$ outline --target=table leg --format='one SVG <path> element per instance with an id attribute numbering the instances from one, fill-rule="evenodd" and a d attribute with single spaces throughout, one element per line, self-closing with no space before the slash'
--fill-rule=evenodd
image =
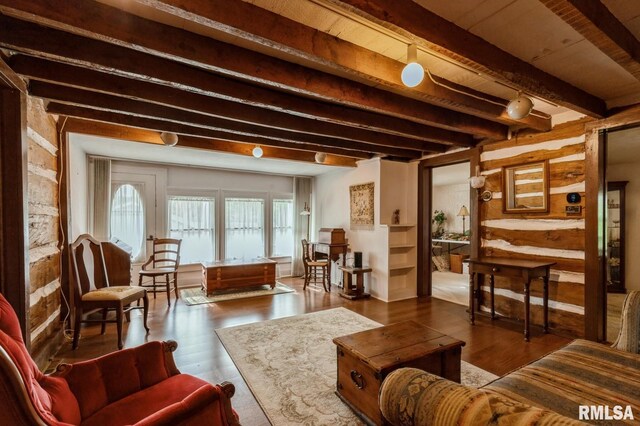
<path id="1" fill-rule="evenodd" d="M 543 306 L 544 314 L 543 333 L 549 333 L 548 320 L 548 310 L 549 288 L 549 273 L 547 273 L 543 279 Z"/>
<path id="2" fill-rule="evenodd" d="M 475 278 L 476 274 L 470 270 L 469 287 L 469 307 L 470 323 L 474 326 L 475 316 Z"/>
<path id="3" fill-rule="evenodd" d="M 347 271 L 343 271 L 343 294 L 348 295 L 352 294 L 351 287 L 351 275 Z"/>
<path id="4" fill-rule="evenodd" d="M 329 293 L 331 290 L 331 281 L 332 273 L 331 275 L 332 260 L 331 256 L 327 256 L 327 279 L 326 277 L 327 286 Z"/>
<path id="5" fill-rule="evenodd" d="M 494 274 L 490 275 L 490 283 L 491 311 L 491 319 L 495 319 L 495 296 L 494 292 L 495 284 L 495 279 Z"/>
<path id="6" fill-rule="evenodd" d="M 363 294 L 364 292 L 364 273 L 360 273 L 356 275 L 356 295 L 359 296 Z"/>
<path id="7" fill-rule="evenodd" d="M 530 330 L 529 326 L 530 312 L 530 277 L 525 281 L 524 292 L 525 316 L 524 321 L 525 325 L 524 326 L 524 337 L 525 341 L 529 342 Z"/>

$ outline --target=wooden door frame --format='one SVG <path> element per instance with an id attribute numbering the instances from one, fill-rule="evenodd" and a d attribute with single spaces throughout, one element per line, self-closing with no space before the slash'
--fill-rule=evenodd
<path id="1" fill-rule="evenodd" d="M 3 61 L 0 65 L 0 83 L 0 183 L 1 190 L 0 203 L 0 290 L 15 310 L 19 321 L 26 347 L 30 350 L 29 293 L 30 295 L 29 260 L 27 170 L 28 164 L 27 153 L 28 149 L 26 116 L 27 112 L 25 88 L 17 82 L 8 77 L 10 73 L 2 67 Z"/>
<path id="2" fill-rule="evenodd" d="M 604 119 L 585 123 L 585 191 L 586 195 L 585 208 L 585 296 L 584 300 L 585 318 L 585 337 L 590 340 L 599 341 L 604 341 L 606 334 L 606 293 L 605 246 L 604 223 L 600 218 L 605 217 L 606 201 L 606 133 L 610 130 L 626 126 L 635 126 L 640 125 L 640 105 L 635 105 Z"/>
<path id="3" fill-rule="evenodd" d="M 431 295 L 432 286 L 431 237 L 432 230 L 431 226 L 432 194 L 431 188 L 432 180 L 432 168 L 456 164 L 470 162 L 470 177 L 480 162 L 480 147 L 470 149 L 428 158 L 421 160 L 418 169 L 418 234 L 417 255 L 418 259 L 417 266 L 417 292 L 419 297 Z M 469 226 L 471 247 L 471 256 L 476 257 L 479 253 L 479 198 L 471 192 L 470 203 L 470 222 Z"/>

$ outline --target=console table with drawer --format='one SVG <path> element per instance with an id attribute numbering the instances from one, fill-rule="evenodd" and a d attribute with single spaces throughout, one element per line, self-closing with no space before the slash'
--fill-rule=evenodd
<path id="1" fill-rule="evenodd" d="M 524 340 L 529 342 L 530 332 L 529 328 L 530 316 L 530 284 L 533 279 L 542 278 L 543 282 L 543 305 L 544 315 L 543 332 L 548 333 L 548 305 L 550 268 L 556 263 L 493 257 L 479 257 L 464 260 L 469 263 L 470 287 L 469 304 L 470 322 L 474 325 L 475 317 L 475 305 L 481 294 L 481 282 L 480 275 L 489 275 L 490 279 L 489 283 L 490 291 L 491 318 L 495 320 L 495 288 L 495 276 L 499 276 L 522 279 L 524 285 Z"/>

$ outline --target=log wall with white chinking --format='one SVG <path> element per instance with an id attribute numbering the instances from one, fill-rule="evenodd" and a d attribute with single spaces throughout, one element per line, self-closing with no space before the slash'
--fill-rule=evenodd
<path id="1" fill-rule="evenodd" d="M 485 189 L 493 191 L 493 199 L 488 202 L 480 202 L 480 231 L 481 253 L 486 256 L 505 257 L 556 262 L 551 271 L 549 315 L 551 329 L 577 336 L 584 336 L 584 328 L 585 202 L 585 120 L 558 125 L 550 132 L 525 136 L 484 146 L 481 156 L 481 172 L 487 177 Z M 501 167 L 548 159 L 549 165 L 550 192 L 548 213 L 508 214 L 503 212 Z M 495 303 L 497 312 L 501 315 L 522 320 L 524 315 L 522 280 L 496 277 Z M 531 316 L 532 324 L 542 325 L 542 280 L 534 280 L 531 287 Z M 583 211 L 578 215 L 565 214 L 566 196 L 568 192 L 579 192 L 582 196 L 581 204 Z M 483 285 L 485 310 L 488 308 L 488 281 Z"/>
<path id="2" fill-rule="evenodd" d="M 30 326 L 31 352 L 40 367 L 45 365 L 50 355 L 56 350 L 61 341 L 61 323 L 60 318 L 61 302 L 59 233 L 58 183 L 57 174 L 58 137 L 56 123 L 52 117 L 46 113 L 41 100 L 29 97 L 27 107 L 28 165 L 28 202 L 30 298 Z"/>

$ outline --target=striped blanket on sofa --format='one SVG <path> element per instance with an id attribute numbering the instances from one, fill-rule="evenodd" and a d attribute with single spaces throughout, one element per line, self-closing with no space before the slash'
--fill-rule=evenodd
<path id="1" fill-rule="evenodd" d="M 572 419 L 579 419 L 579 405 L 608 406 L 610 411 L 616 406 L 631 406 L 635 420 L 627 424 L 637 424 L 640 420 L 640 355 L 620 351 L 601 344 L 583 340 L 576 340 L 567 346 L 550 354 L 491 383 L 482 389 L 495 392 L 526 404 L 548 409 Z M 611 421 L 588 421 L 594 424 L 611 424 Z"/>

